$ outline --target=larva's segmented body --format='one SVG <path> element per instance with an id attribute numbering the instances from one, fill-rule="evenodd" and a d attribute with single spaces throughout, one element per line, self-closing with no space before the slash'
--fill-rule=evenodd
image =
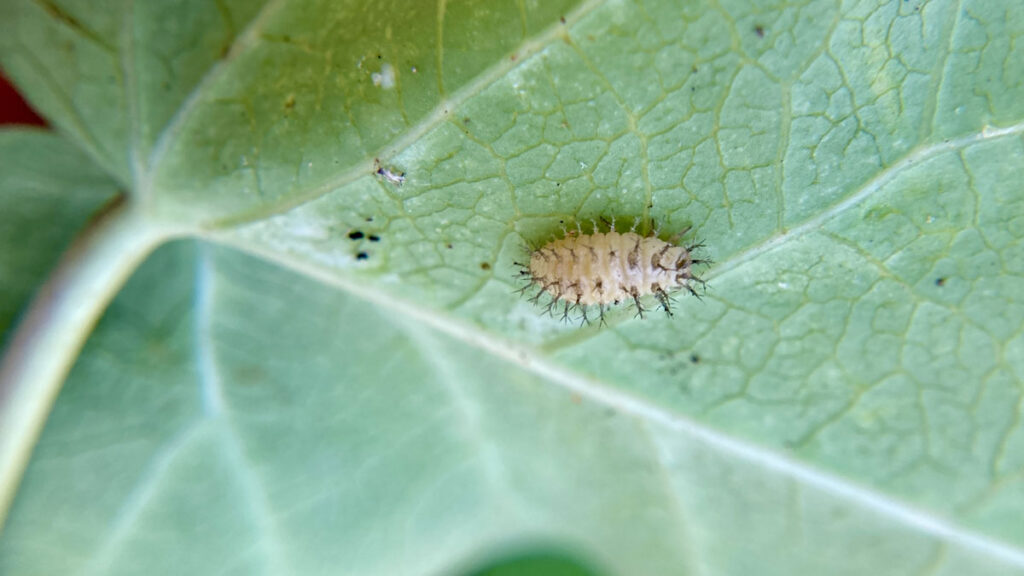
<path id="1" fill-rule="evenodd" d="M 538 300 L 546 292 L 552 299 L 548 307 L 551 312 L 561 302 L 564 306 L 563 318 L 568 318 L 569 311 L 579 307 L 583 312 L 583 320 L 587 320 L 587 306 L 598 306 L 603 320 L 604 308 L 630 299 L 634 302 L 641 317 L 644 311 L 640 299 L 651 294 L 671 317 L 669 292 L 685 289 L 697 296 L 693 284 L 704 284 L 694 273 L 693 267 L 708 261 L 694 258 L 693 252 L 702 245 L 681 246 L 660 239 L 654 235 L 643 236 L 633 231 L 619 234 L 613 227 L 609 232 L 569 233 L 533 251 L 528 266 L 520 273 L 530 278 L 532 284 L 540 289 L 533 299 Z"/>

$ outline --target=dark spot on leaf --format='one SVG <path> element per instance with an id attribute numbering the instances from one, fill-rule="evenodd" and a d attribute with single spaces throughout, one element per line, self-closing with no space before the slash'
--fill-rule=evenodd
<path id="1" fill-rule="evenodd" d="M 367 222 L 373 222 L 373 217 L 366 217 L 365 220 Z"/>
<path id="2" fill-rule="evenodd" d="M 349 239 L 354 240 L 358 240 L 363 238 L 364 236 L 363 232 L 356 230 L 357 231 L 353 231 L 348 234 Z"/>
<path id="3" fill-rule="evenodd" d="M 944 285 L 947 279 L 944 277 L 940 277 L 935 280 L 935 285 L 939 287 L 945 286 Z"/>
<path id="4" fill-rule="evenodd" d="M 487 262 L 483 262 L 479 265 L 481 269 L 486 271 L 491 269 L 491 265 Z"/>
<path id="5" fill-rule="evenodd" d="M 454 246 L 450 243 L 446 244 L 446 246 L 447 249 L 452 249 L 453 247 Z"/>
<path id="6" fill-rule="evenodd" d="M 764 29 L 762 25 L 756 25 L 754 29 L 754 31 L 759 38 L 763 38 L 765 33 Z"/>
<path id="7" fill-rule="evenodd" d="M 560 19 L 560 23 L 562 24 L 566 24 L 566 20 L 564 16 L 561 16 Z"/>
<path id="8" fill-rule="evenodd" d="M 694 364 L 699 364 L 701 360 L 699 356 L 695 353 L 690 355 L 690 361 Z"/>
<path id="9" fill-rule="evenodd" d="M 367 239 L 371 242 L 377 242 L 381 241 L 379 236 L 374 234 L 367 235 Z"/>
<path id="10" fill-rule="evenodd" d="M 356 259 L 361 261 L 366 260 L 370 257 L 369 256 L 366 252 L 360 252 L 356 254 Z"/>

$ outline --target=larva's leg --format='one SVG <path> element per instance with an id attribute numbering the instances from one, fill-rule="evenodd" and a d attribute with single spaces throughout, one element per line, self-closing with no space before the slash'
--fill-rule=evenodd
<path id="1" fill-rule="evenodd" d="M 698 298 L 700 300 L 702 300 L 702 296 L 693 288 L 693 286 L 688 283 L 685 286 L 688 291 L 694 296 Z"/>
<path id="2" fill-rule="evenodd" d="M 634 287 L 630 289 L 630 294 L 632 297 L 637 310 L 637 316 L 644 319 L 644 309 L 640 300 L 640 296 L 638 290 Z"/>
<path id="3" fill-rule="evenodd" d="M 668 241 L 672 244 L 677 244 L 677 242 L 691 230 L 692 226 L 688 226 L 683 229 L 672 236 Z M 693 247 L 687 247 L 687 251 L 692 251 L 695 246 Z"/>
<path id="4" fill-rule="evenodd" d="M 557 305 L 558 299 L 553 297 L 547 305 L 546 308 L 546 312 L 550 317 L 554 317 L 554 309 Z"/>
<path id="5" fill-rule="evenodd" d="M 673 315 L 670 308 L 670 300 L 668 294 L 662 289 L 659 286 L 654 292 L 655 296 L 659 302 L 663 310 L 666 312 L 667 316 L 672 317 Z"/>
<path id="6" fill-rule="evenodd" d="M 534 296 L 530 298 L 530 302 L 534 304 L 538 304 L 542 295 L 547 291 L 543 288 L 541 288 Z"/>
<path id="7" fill-rule="evenodd" d="M 582 313 L 582 317 L 581 326 L 590 324 L 590 321 L 587 314 L 587 307 L 585 306 L 581 306 L 579 307 Z"/>

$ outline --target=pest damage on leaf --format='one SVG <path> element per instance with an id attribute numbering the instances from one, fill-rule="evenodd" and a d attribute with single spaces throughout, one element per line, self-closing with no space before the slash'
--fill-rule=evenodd
<path id="1" fill-rule="evenodd" d="M 704 246 L 699 241 L 686 246 L 674 244 L 689 228 L 683 230 L 667 241 L 660 239 L 656 231 L 643 235 L 637 233 L 638 219 L 628 232 L 616 232 L 614 221 L 601 220 L 607 223 L 607 231 L 603 231 L 595 221 L 589 234 L 585 234 L 578 222 L 575 230 L 563 230 L 563 236 L 531 250 L 528 263 L 516 263 L 520 268 L 519 276 L 529 282 L 520 292 L 537 289 L 530 300 L 538 304 L 545 295 L 549 298 L 545 311 L 551 315 L 561 305 L 563 320 L 568 321 L 571 313 L 578 310 L 583 323 L 589 323 L 588 307 L 597 306 L 600 323 L 604 323 L 606 307 L 631 299 L 639 317 L 643 317 L 645 309 L 640 299 L 651 294 L 668 316 L 672 316 L 670 292 L 683 289 L 700 298 L 694 285 L 704 286 L 704 281 L 694 274 L 693 267 L 710 264 L 710 260 L 695 258 L 693 253 Z"/>

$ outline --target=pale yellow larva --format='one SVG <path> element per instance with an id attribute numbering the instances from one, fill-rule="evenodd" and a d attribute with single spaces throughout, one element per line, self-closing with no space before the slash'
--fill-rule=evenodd
<path id="1" fill-rule="evenodd" d="M 613 225 L 608 232 L 597 232 L 585 235 L 578 229 L 531 251 L 529 263 L 521 272 L 538 290 L 532 299 L 538 302 L 543 295 L 549 295 L 548 311 L 553 313 L 556 308 L 561 308 L 563 318 L 568 319 L 571 310 L 580 309 L 584 321 L 588 321 L 587 308 L 597 306 L 602 321 L 606 307 L 631 299 L 637 307 L 638 315 L 642 317 L 644 309 L 640 298 L 652 294 L 665 311 L 671 317 L 669 293 L 683 288 L 696 295 L 695 285 L 703 286 L 704 282 L 695 275 L 694 266 L 708 264 L 708 260 L 695 258 L 693 253 L 704 245 L 698 243 L 684 246 L 660 239 L 654 234 L 643 236 L 633 230 L 625 233 L 616 232 Z"/>

